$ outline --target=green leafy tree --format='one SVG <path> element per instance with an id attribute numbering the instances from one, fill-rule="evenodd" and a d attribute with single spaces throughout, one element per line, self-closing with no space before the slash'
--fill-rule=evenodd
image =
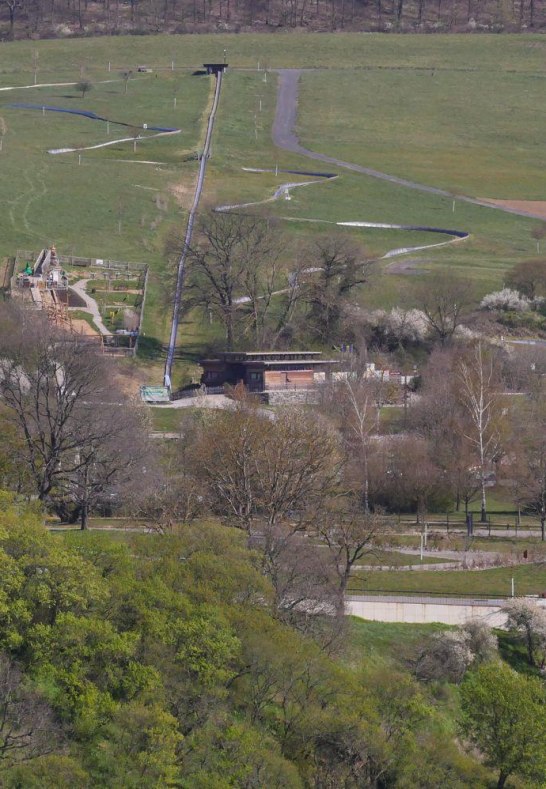
<path id="1" fill-rule="evenodd" d="M 211 719 L 190 737 L 184 745 L 182 756 L 184 766 L 181 786 L 185 789 L 209 789 L 213 787 L 221 789 L 233 786 L 246 787 L 266 786 L 275 789 L 283 787 L 298 789 L 303 786 L 303 782 L 295 765 L 282 756 L 278 743 L 270 735 L 246 722 L 234 719 L 225 713 Z"/>
<path id="2" fill-rule="evenodd" d="M 91 606 L 104 600 L 108 591 L 94 567 L 74 552 L 65 548 L 63 543 L 45 531 L 37 511 L 32 507 L 20 505 L 11 494 L 0 494 L 0 646 L 12 650 L 22 648 L 31 629 L 37 625 L 48 627 L 54 624 L 58 616 L 69 611 L 80 615 Z"/>
<path id="3" fill-rule="evenodd" d="M 497 788 L 502 789 L 511 775 L 515 774 L 535 780 L 542 785 L 546 779 L 546 754 L 543 747 L 546 737 L 546 695 L 543 684 L 539 679 L 520 675 L 503 663 L 485 663 L 475 672 L 469 674 L 461 687 L 462 728 L 469 741 L 483 753 L 489 765 L 499 770 Z"/>
<path id="4" fill-rule="evenodd" d="M 58 789 L 88 789 L 90 784 L 89 775 L 75 758 L 68 756 L 54 754 L 34 759 L 30 762 L 21 764 L 5 772 L 2 777 L 2 789 L 44 789 L 44 787 L 54 786 Z"/>
<path id="5" fill-rule="evenodd" d="M 149 705 L 134 701 L 120 707 L 114 714 L 111 721 L 104 729 L 103 736 L 92 753 L 95 777 L 101 779 L 100 785 L 119 786 L 146 789 L 178 785 L 179 769 L 177 762 L 178 749 L 183 738 L 178 729 L 176 718 L 160 705 L 156 703 Z"/>
<path id="6" fill-rule="evenodd" d="M 30 643 L 35 673 L 42 681 L 59 689 L 58 704 L 66 715 L 74 716 L 77 720 L 77 728 L 82 736 L 93 731 L 113 714 L 119 699 L 129 700 L 135 698 L 142 692 L 156 687 L 158 683 L 157 672 L 150 666 L 144 667 L 135 659 L 139 634 L 132 632 L 119 633 L 108 620 L 94 616 L 76 616 L 70 612 L 58 616 L 54 626 L 37 625 L 30 634 Z"/>

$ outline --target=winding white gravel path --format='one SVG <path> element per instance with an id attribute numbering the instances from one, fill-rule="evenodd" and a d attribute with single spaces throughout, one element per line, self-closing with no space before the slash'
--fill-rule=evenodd
<path id="1" fill-rule="evenodd" d="M 169 136 L 181 133 L 181 130 L 174 130 L 176 131 L 163 132 L 142 136 L 121 138 L 94 145 L 81 147 L 50 149 L 49 148 L 48 153 L 53 155 L 91 150 L 103 148 L 125 142 L 132 142 L 136 139 L 139 143 L 151 139 L 163 136 Z M 154 162 L 145 162 L 148 163 L 156 163 Z"/>
<path id="2" fill-rule="evenodd" d="M 32 89 L 48 87 L 68 87 L 77 85 L 79 81 L 73 81 L 69 82 L 43 83 L 32 84 L 28 85 L 12 86 L 1 87 L 0 92 Z M 102 80 L 97 82 L 96 84 L 107 84 L 122 81 L 118 79 L 110 79 L 108 80 Z"/>

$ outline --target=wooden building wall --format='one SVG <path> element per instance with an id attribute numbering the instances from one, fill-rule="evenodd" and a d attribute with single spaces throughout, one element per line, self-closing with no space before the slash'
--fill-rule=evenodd
<path id="1" fill-rule="evenodd" d="M 312 386 L 314 381 L 313 370 L 289 371 L 279 371 L 269 370 L 264 373 L 264 388 L 283 386 L 289 387 L 290 385 L 299 386 Z"/>

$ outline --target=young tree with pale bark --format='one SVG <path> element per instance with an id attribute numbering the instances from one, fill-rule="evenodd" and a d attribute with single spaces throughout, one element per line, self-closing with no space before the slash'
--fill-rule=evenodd
<path id="1" fill-rule="evenodd" d="M 456 384 L 458 391 L 458 397 L 465 419 L 464 435 L 473 451 L 476 461 L 476 468 L 480 482 L 481 508 L 481 521 L 485 522 L 487 518 L 487 489 L 488 475 L 494 462 L 500 455 L 502 443 L 501 439 L 505 420 L 500 397 L 503 388 L 500 376 L 500 367 L 492 351 L 484 346 L 482 342 L 478 342 L 467 350 L 458 361 L 456 368 Z"/>

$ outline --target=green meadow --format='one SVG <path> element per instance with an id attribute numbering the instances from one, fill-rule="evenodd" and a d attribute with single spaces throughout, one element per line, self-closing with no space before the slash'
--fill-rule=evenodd
<path id="1" fill-rule="evenodd" d="M 0 91 L 0 114 L 4 123 L 0 163 L 3 185 L 0 216 L 0 257 L 54 242 L 61 252 L 150 263 L 151 271 L 143 329 L 153 349 L 168 336 L 170 279 L 164 253 L 164 239 L 172 226 L 184 228 L 197 171 L 197 164 L 213 83 L 209 78 L 191 75 L 205 60 L 222 60 L 224 48 L 231 67 L 225 76 L 202 207 L 260 201 L 272 196 L 281 183 L 314 180 L 301 176 L 244 172 L 243 167 L 333 171 L 340 177 L 293 190 L 291 198 L 249 208 L 278 217 L 288 240 L 284 263 L 287 271 L 301 248 L 317 234 L 334 230 L 336 222 L 355 221 L 426 225 L 467 230 L 468 240 L 414 253 L 405 272 L 394 263 L 405 258 L 384 261 L 380 266 L 388 273 L 361 292 L 362 302 L 374 306 L 414 303 L 416 286 L 435 268 L 453 269 L 474 282 L 476 299 L 502 283 L 504 272 L 519 260 L 537 255 L 533 233 L 540 221 L 408 189 L 276 149 L 270 139 L 276 99 L 276 67 L 307 68 L 301 77 L 298 129 L 303 144 L 320 152 L 458 193 L 490 198 L 541 200 L 546 191 L 544 140 L 546 115 L 541 102 L 546 74 L 545 43 L 541 36 L 400 36 L 284 33 L 275 35 L 155 36 L 8 43 L 0 49 L 0 88 L 20 88 Z M 436 234 L 379 229 L 336 229 L 361 243 L 373 257 L 381 257 L 389 250 L 446 241 Z M 215 328 L 199 325 L 199 316 L 190 315 L 181 322 L 180 343 L 195 355 L 215 338 Z M 111 125 L 74 115 L 9 108 L 13 101 L 89 110 L 112 120 Z M 132 142 L 137 128 L 144 124 L 180 128 L 180 135 L 150 137 Z M 22 88 L 37 83 L 75 82 L 84 78 L 94 86 L 84 97 L 69 85 Z M 110 147 L 53 155 L 47 150 L 65 147 L 83 148 L 130 136 Z M 138 64 L 151 67 L 153 73 L 137 73 Z M 126 85 L 121 72 L 132 71 Z"/>
<path id="2" fill-rule="evenodd" d="M 529 564 L 481 570 L 430 571 L 426 572 L 401 570 L 397 571 L 370 571 L 353 575 L 350 581 L 349 592 L 354 594 L 376 592 L 382 592 L 408 594 L 469 595 L 492 597 L 499 596 L 510 596 L 512 579 L 514 579 L 515 594 L 519 596 L 524 595 L 540 595 L 546 593 L 546 567 L 543 563 Z"/>

